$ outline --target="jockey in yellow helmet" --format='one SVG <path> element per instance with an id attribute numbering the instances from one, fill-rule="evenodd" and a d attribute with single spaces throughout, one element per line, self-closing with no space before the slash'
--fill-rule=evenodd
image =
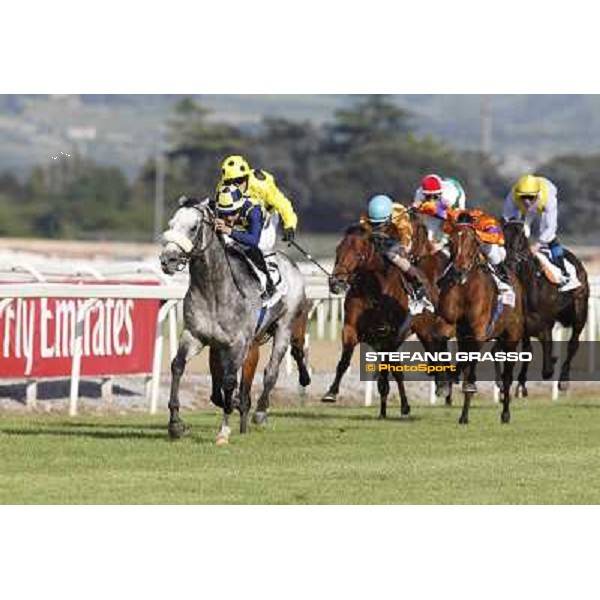
<path id="1" fill-rule="evenodd" d="M 241 191 L 249 196 L 254 200 L 260 202 L 267 214 L 267 221 L 263 235 L 264 240 L 272 237 L 272 246 L 276 239 L 277 223 L 281 217 L 284 231 L 283 240 L 290 241 L 294 239 L 298 220 L 290 201 L 278 188 L 272 175 L 264 170 L 252 169 L 245 158 L 239 155 L 231 155 L 224 159 L 221 166 L 221 179 L 216 189 L 220 189 L 224 185 L 234 184 L 239 187 Z"/>
<path id="2" fill-rule="evenodd" d="M 521 177 L 511 189 L 505 201 L 503 215 L 505 220 L 517 220 L 524 221 L 528 237 L 532 221 L 539 217 L 539 229 L 538 242 L 531 248 L 535 251 L 542 247 L 546 247 L 550 251 L 553 261 L 561 270 L 564 277 L 569 278 L 564 262 L 564 250 L 557 238 L 557 188 L 551 181 L 543 177 L 530 174 Z"/>

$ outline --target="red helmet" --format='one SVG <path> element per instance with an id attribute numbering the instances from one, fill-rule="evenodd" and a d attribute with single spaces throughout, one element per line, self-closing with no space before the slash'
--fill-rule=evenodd
<path id="1" fill-rule="evenodd" d="M 442 192 L 442 182 L 441 178 L 437 175 L 433 174 L 429 174 L 422 179 L 421 184 L 421 188 L 424 195 L 441 194 Z"/>

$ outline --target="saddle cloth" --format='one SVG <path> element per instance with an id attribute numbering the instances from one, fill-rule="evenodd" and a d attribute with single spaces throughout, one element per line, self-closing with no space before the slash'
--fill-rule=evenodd
<path id="1" fill-rule="evenodd" d="M 542 251 L 536 252 L 536 257 L 540 265 L 542 271 L 547 279 L 552 283 L 560 286 L 559 291 L 564 292 L 578 288 L 581 284 L 577 276 L 575 266 L 565 257 L 564 262 L 569 278 L 565 281 L 562 273 L 559 267 L 554 264 L 546 253 Z"/>
<path id="2" fill-rule="evenodd" d="M 497 289 L 498 293 L 498 300 L 501 305 L 507 305 L 511 307 L 515 307 L 516 298 L 514 290 L 509 286 L 505 283 L 500 280 L 492 268 L 488 264 L 488 269 L 493 279 Z"/>
<path id="3" fill-rule="evenodd" d="M 264 255 L 266 264 L 276 289 L 275 294 L 263 302 L 262 308 L 269 308 L 277 303 L 287 292 L 287 285 L 281 275 L 277 261 L 276 253 L 272 252 Z M 259 282 L 261 286 L 261 292 L 266 291 L 266 276 L 256 267 L 243 250 L 243 248 L 228 236 L 224 234 L 225 245 L 232 251 L 239 255 L 244 259 Z"/>
<path id="4" fill-rule="evenodd" d="M 273 283 L 276 289 L 275 294 L 263 302 L 263 307 L 268 308 L 275 305 L 287 292 L 287 286 L 281 275 L 277 261 L 276 253 L 274 252 L 264 256 Z M 253 271 L 260 282 L 262 291 L 266 290 L 266 277 L 254 264 L 251 260 L 247 259 L 248 264 L 250 265 Z"/>

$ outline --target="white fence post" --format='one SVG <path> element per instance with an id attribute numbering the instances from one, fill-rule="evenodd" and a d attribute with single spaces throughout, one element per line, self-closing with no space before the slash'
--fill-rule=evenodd
<path id="1" fill-rule="evenodd" d="M 372 406 L 373 385 L 373 381 L 367 381 L 365 384 L 364 407 L 368 407 Z"/>
<path id="2" fill-rule="evenodd" d="M 435 405 L 437 401 L 436 392 L 436 386 L 435 381 L 431 381 L 429 385 L 429 399 L 430 405 Z"/>
<path id="3" fill-rule="evenodd" d="M 72 362 L 71 383 L 70 390 L 69 415 L 73 416 L 77 415 L 79 392 L 80 372 L 81 368 L 82 348 L 82 343 L 85 315 L 95 305 L 98 300 L 94 298 L 89 298 L 78 308 L 77 313 L 76 331 L 74 344 L 74 348 Z"/>
<path id="4" fill-rule="evenodd" d="M 338 323 L 339 313 L 339 300 L 336 298 L 330 298 L 330 340 L 334 342 L 337 338 Z"/>
<path id="5" fill-rule="evenodd" d="M 319 299 L 316 311 L 317 327 L 317 339 L 320 340 L 324 339 L 325 335 L 325 320 L 326 314 L 325 310 L 326 308 L 325 303 Z"/>
<path id="6" fill-rule="evenodd" d="M 35 408 L 37 403 L 37 380 L 27 379 L 26 382 L 26 406 L 29 408 Z"/>
<path id="7" fill-rule="evenodd" d="M 150 387 L 150 399 L 149 410 L 150 414 L 155 414 L 157 411 L 158 398 L 160 389 L 160 384 L 162 360 L 163 348 L 163 326 L 166 316 L 177 301 L 175 300 L 168 300 L 159 310 L 157 318 L 152 375 L 152 381 Z"/>
<path id="8" fill-rule="evenodd" d="M 176 355 L 178 347 L 177 324 L 177 307 L 175 303 L 169 311 L 169 337 L 170 359 L 172 363 Z"/>
<path id="9" fill-rule="evenodd" d="M 101 398 L 103 402 L 109 403 L 113 402 L 113 377 L 104 377 L 101 381 Z"/>

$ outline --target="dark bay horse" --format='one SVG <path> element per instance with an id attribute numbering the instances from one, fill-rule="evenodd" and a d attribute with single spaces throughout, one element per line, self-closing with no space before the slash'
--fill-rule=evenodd
<path id="1" fill-rule="evenodd" d="M 503 224 L 507 253 L 506 264 L 516 271 L 525 291 L 525 330 L 523 349 L 531 351 L 531 337 L 537 337 L 542 345 L 543 355 L 542 376 L 546 379 L 552 378 L 555 360 L 552 356 L 552 331 L 556 322 L 573 329 L 568 344 L 566 357 L 562 365 L 558 384 L 561 391 L 565 391 L 569 384 L 571 363 L 578 350 L 580 336 L 587 320 L 589 295 L 590 294 L 587 273 L 583 265 L 569 250 L 565 249 L 565 258 L 575 266 L 577 277 L 582 285 L 568 292 L 559 292 L 559 286 L 549 281 L 542 272 L 539 262 L 530 249 L 523 222 L 509 221 Z M 518 391 L 525 397 L 528 393 L 526 388 L 528 363 L 523 363 L 518 379 Z"/>
<path id="2" fill-rule="evenodd" d="M 372 230 L 366 223 L 349 227 L 345 236 L 336 249 L 336 261 L 330 284 L 333 293 L 341 293 L 344 289 L 348 290 L 344 301 L 345 315 L 342 337 L 342 353 L 336 369 L 335 379 L 322 400 L 326 402 L 336 402 L 341 380 L 348 367 L 356 345 L 360 342 L 365 342 L 378 351 L 395 351 L 410 332 L 411 321 L 408 309 L 409 298 L 399 269 L 386 263 L 378 251 L 371 237 Z M 381 377 L 377 379 L 380 398 L 380 417 L 385 419 L 389 389 L 388 377 Z M 408 416 L 410 409 L 404 386 L 403 372 L 393 372 L 399 391 L 401 403 L 401 416 Z"/>
<path id="3" fill-rule="evenodd" d="M 496 309 L 498 301 L 496 285 L 480 249 L 480 243 L 475 228 L 469 223 L 456 223 L 450 233 L 449 242 L 453 270 L 441 285 L 437 316 L 437 333 L 444 341 L 456 335 L 460 351 L 475 352 L 480 351 L 485 341 L 496 340 L 494 349 L 510 352 L 516 351 L 524 332 L 524 312 L 521 286 L 515 275 L 511 273 L 511 283 L 515 292 L 515 307 L 504 305 L 499 313 Z M 476 361 L 469 361 L 463 368 L 463 385 L 464 401 L 459 423 L 468 424 L 471 398 L 476 391 Z M 505 361 L 501 376 L 501 381 L 497 381 L 502 393 L 502 404 L 501 423 L 510 422 L 510 392 L 514 362 Z"/>

